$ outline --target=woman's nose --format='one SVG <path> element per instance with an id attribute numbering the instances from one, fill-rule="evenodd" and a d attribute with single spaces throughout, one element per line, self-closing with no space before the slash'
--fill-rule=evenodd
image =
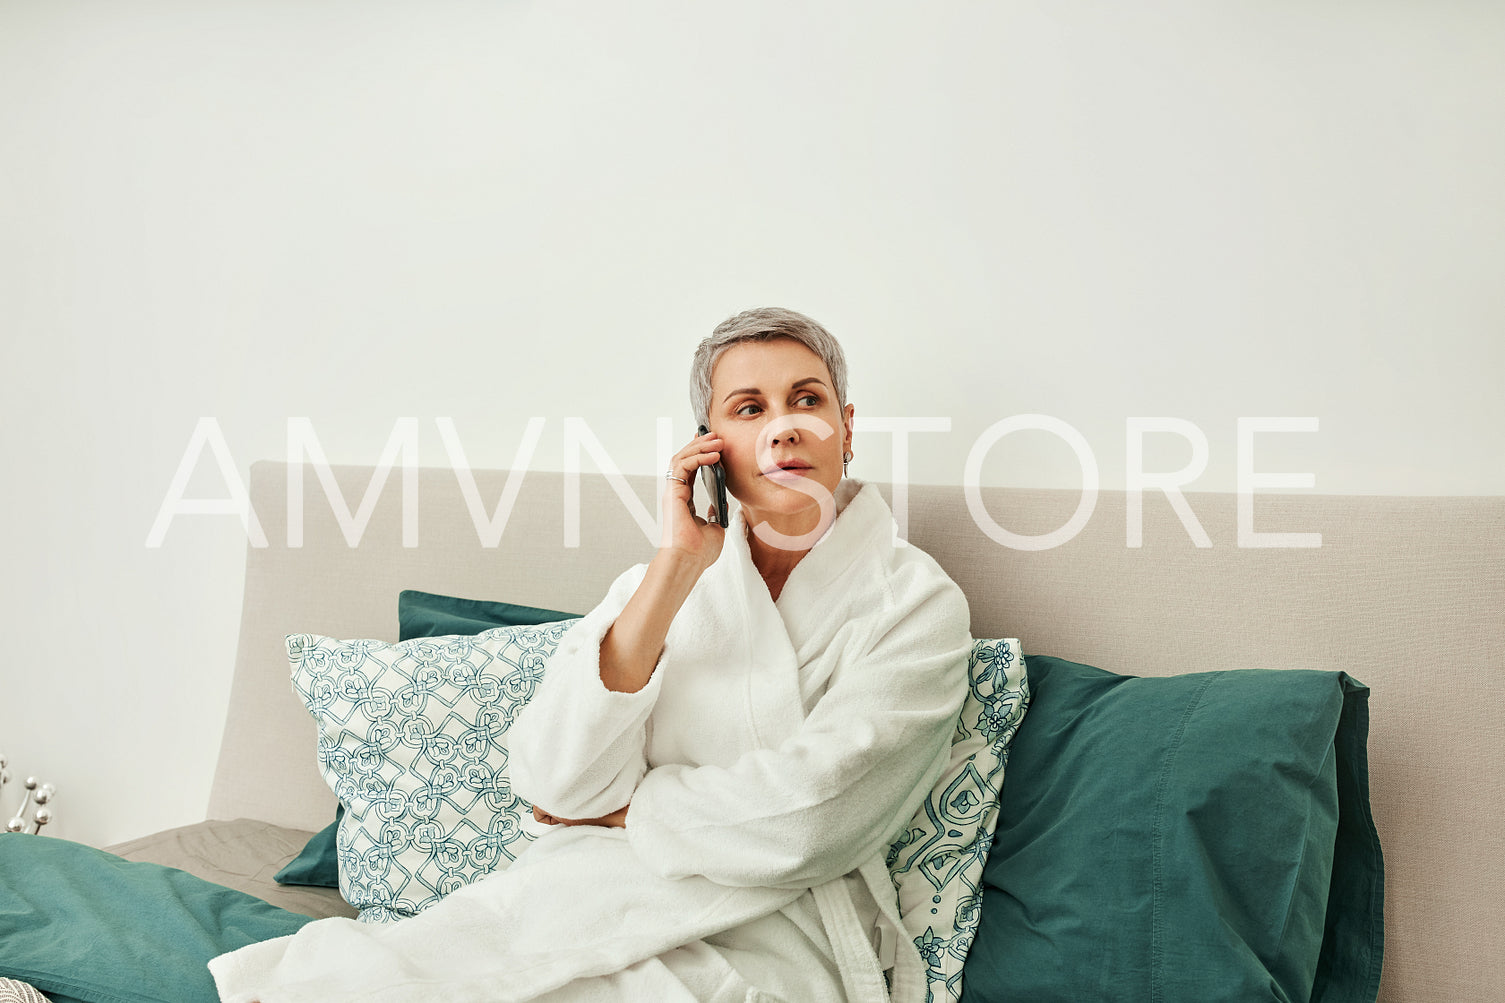
<path id="1" fill-rule="evenodd" d="M 796 429 L 790 428 L 774 434 L 771 438 L 771 445 L 776 446 L 781 444 L 790 445 L 795 445 L 798 441 L 798 433 Z"/>

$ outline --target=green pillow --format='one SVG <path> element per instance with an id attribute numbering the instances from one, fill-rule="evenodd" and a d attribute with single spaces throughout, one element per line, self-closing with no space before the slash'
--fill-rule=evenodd
<path id="1" fill-rule="evenodd" d="M 460 635 L 471 636 L 496 627 L 535 625 L 576 618 L 575 614 L 502 602 L 451 597 L 405 589 L 398 595 L 399 641 L 416 638 Z"/>
<path id="2" fill-rule="evenodd" d="M 1383 951 L 1383 862 L 1368 803 L 1367 688 L 1341 673 L 1294 670 L 1235 670 L 1139 679 L 1043 655 L 1026 659 L 1033 703 L 1013 743 L 993 846 L 984 873 L 981 919 L 963 974 L 963 1001 L 1180 1001 L 1309 1000 L 1333 1003 L 1376 999 Z"/>
<path id="3" fill-rule="evenodd" d="M 260 941 L 294 933 L 312 919 L 276 907 L 250 895 L 199 878 L 184 871 L 155 864 L 128 861 L 107 852 L 55 837 L 3 834 L 0 843 L 0 975 L 31 983 L 57 1003 L 76 1001 L 119 1003 L 215 1000 L 218 996 L 207 962 L 215 956 Z"/>
<path id="4" fill-rule="evenodd" d="M 399 641 L 422 637 L 451 636 L 472 636 L 499 626 L 527 626 L 577 618 L 579 615 L 503 602 L 452 597 L 405 589 L 398 597 Z M 334 823 L 314 835 L 297 857 L 273 877 L 278 883 L 338 888 L 337 838 L 338 824 L 344 808 L 339 806 Z"/>
<path id="5" fill-rule="evenodd" d="M 273 876 L 277 883 L 287 885 L 297 885 L 338 888 L 337 834 L 339 822 L 344 812 L 344 806 L 337 803 L 335 821 L 312 837 L 299 854 Z"/>

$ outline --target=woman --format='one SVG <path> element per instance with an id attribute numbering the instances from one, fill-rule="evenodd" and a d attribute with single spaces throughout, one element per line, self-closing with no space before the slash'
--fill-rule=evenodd
<path id="1" fill-rule="evenodd" d="M 652 561 L 623 573 L 602 603 L 566 634 L 534 699 L 511 731 L 513 788 L 550 828 L 507 870 L 460 891 L 415 918 L 382 929 L 320 921 L 261 957 L 239 952 L 246 965 L 214 963 L 223 999 L 362 999 L 881 1000 L 925 998 L 924 968 L 900 918 L 884 854 L 941 773 L 964 692 L 970 641 L 966 599 L 932 560 L 914 548 L 894 546 L 892 515 L 876 490 L 846 478 L 853 420 L 841 347 L 819 324 L 793 311 L 760 308 L 721 323 L 696 352 L 691 391 L 698 419 L 710 429 L 677 453 L 665 478 L 663 540 Z M 740 509 L 726 529 L 691 510 L 700 468 L 719 462 Z"/>

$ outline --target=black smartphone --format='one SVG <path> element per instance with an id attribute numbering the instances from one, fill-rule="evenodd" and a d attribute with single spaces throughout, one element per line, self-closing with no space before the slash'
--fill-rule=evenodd
<path id="1" fill-rule="evenodd" d="M 700 469 L 701 479 L 709 495 L 714 501 L 717 522 L 725 529 L 729 524 L 725 469 L 721 463 L 703 465 Z M 709 433 L 709 429 L 704 425 L 698 427 L 698 434 L 703 436 Z"/>

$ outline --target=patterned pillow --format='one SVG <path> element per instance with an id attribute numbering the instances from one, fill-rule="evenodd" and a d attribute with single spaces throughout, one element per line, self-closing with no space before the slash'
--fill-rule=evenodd
<path id="1" fill-rule="evenodd" d="M 421 638 L 395 643 L 294 634 L 286 638 L 293 684 L 318 725 L 318 757 L 322 774 L 346 808 L 338 834 L 340 892 L 366 922 L 387 922 L 416 914 L 452 891 L 510 863 L 533 837 L 521 823 L 531 807 L 512 794 L 507 774 L 507 732 L 540 681 L 546 661 L 573 622 L 498 628 L 470 637 Z"/>
<path id="2" fill-rule="evenodd" d="M 1029 691 L 1018 640 L 976 640 L 968 663 L 969 691 L 961 710 L 948 765 L 906 830 L 889 848 L 888 865 L 898 890 L 902 918 L 928 967 L 928 1002 L 960 1000 L 963 963 L 976 933 L 981 908 L 983 871 L 992 842 L 1010 743 L 1027 710 Z"/>

